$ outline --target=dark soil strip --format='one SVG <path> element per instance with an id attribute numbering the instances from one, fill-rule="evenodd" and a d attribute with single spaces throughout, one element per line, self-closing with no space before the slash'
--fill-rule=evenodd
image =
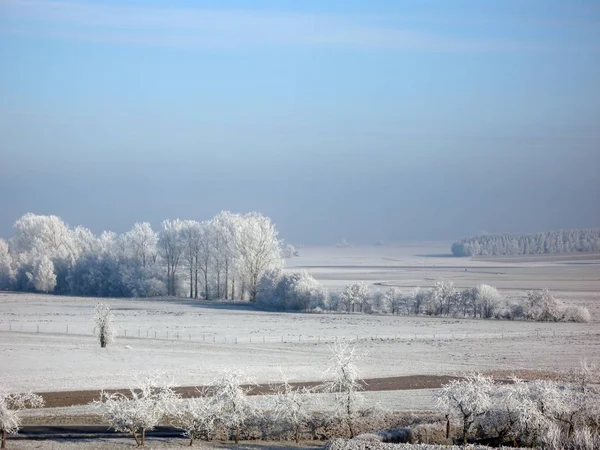
<path id="1" fill-rule="evenodd" d="M 413 375 L 411 376 L 404 376 L 366 379 L 362 380 L 365 391 L 415 390 L 418 389 L 433 389 L 438 388 L 452 380 L 459 378 L 448 376 L 420 375 Z M 44 398 L 46 408 L 82 405 L 87 404 L 96 399 L 99 399 L 99 390 L 83 390 L 81 391 L 49 392 L 38 393 Z M 261 395 L 270 394 L 280 386 L 279 384 L 261 384 L 254 386 L 247 386 L 250 390 L 248 395 Z M 174 389 L 185 398 L 200 396 L 199 390 L 204 386 L 187 386 Z M 299 382 L 290 384 L 296 387 L 300 387 L 315 388 L 321 384 L 320 382 Z M 130 393 L 128 389 L 120 389 L 118 390 L 108 390 L 108 392 L 120 392 L 124 394 Z"/>

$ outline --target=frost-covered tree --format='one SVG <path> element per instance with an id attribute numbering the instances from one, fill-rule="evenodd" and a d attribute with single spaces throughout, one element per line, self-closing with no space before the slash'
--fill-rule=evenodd
<path id="1" fill-rule="evenodd" d="M 78 257 L 78 250 L 71 231 L 67 225 L 58 217 L 53 215 L 47 216 L 28 213 L 23 216 L 14 223 L 15 235 L 13 239 L 13 243 L 15 250 L 23 261 L 39 259 L 44 256 L 53 260 L 62 259 L 73 261 Z"/>
<path id="2" fill-rule="evenodd" d="M 157 249 L 158 237 L 157 233 L 152 230 L 150 223 L 146 222 L 139 222 L 134 225 L 132 229 L 123 236 L 124 244 L 126 250 L 143 268 L 154 263 L 157 256 Z"/>
<path id="3" fill-rule="evenodd" d="M 370 294 L 369 288 L 367 284 L 363 282 L 355 282 L 347 285 L 341 295 L 341 300 L 345 307 L 347 312 L 363 311 L 364 305 Z"/>
<path id="4" fill-rule="evenodd" d="M 258 305 L 268 309 L 295 311 L 303 311 L 318 308 L 325 309 L 328 303 L 328 291 L 316 280 L 311 275 L 304 271 L 283 273 L 279 268 L 275 270 L 268 270 L 261 278 L 258 289 L 257 302 Z"/>
<path id="5" fill-rule="evenodd" d="M 15 276 L 15 272 L 13 266 L 13 262 L 11 254 L 9 253 L 9 249 L 8 245 L 6 241 L 0 238 L 0 290 L 7 289 L 11 287 L 14 281 Z"/>
<path id="6" fill-rule="evenodd" d="M 336 340 L 334 344 L 330 348 L 331 355 L 329 367 L 324 373 L 324 377 L 332 377 L 322 385 L 325 392 L 333 393 L 335 397 L 336 414 L 346 423 L 351 437 L 355 435 L 354 423 L 364 399 L 361 393 L 363 386 L 359 379 L 359 374 L 357 364 L 359 357 L 356 347 L 347 342 Z"/>
<path id="7" fill-rule="evenodd" d="M 215 216 L 212 222 L 214 233 L 216 237 L 215 240 L 218 244 L 214 246 L 218 266 L 222 268 L 224 278 L 223 283 L 222 296 L 226 299 L 230 298 L 235 299 L 235 286 L 236 268 L 239 258 L 239 253 L 236 244 L 236 235 L 239 216 L 228 211 L 224 211 Z M 220 294 L 221 290 L 218 286 L 218 291 Z M 229 288 L 231 283 L 231 289 Z"/>
<path id="8" fill-rule="evenodd" d="M 288 243 L 282 245 L 282 256 L 287 259 L 293 258 L 294 256 L 298 256 L 298 254 L 296 248 L 292 245 Z"/>
<path id="9" fill-rule="evenodd" d="M 0 385 L 0 421 L 1 443 L 0 448 L 5 449 L 6 447 L 7 435 L 17 433 L 20 427 L 21 422 L 20 413 L 23 409 L 34 408 L 41 408 L 44 404 L 43 398 L 30 392 L 20 393 L 9 392 L 5 385 Z"/>
<path id="10" fill-rule="evenodd" d="M 553 293 L 547 289 L 543 289 L 542 291 L 531 291 L 527 293 L 527 297 L 525 303 L 525 314 L 528 319 L 536 321 L 559 321 L 562 317 L 564 313 L 564 305 L 557 299 L 555 297 Z"/>
<path id="11" fill-rule="evenodd" d="M 37 260 L 31 279 L 32 283 L 36 290 L 46 293 L 52 292 L 56 286 L 57 280 L 53 262 L 44 254 L 38 262 Z"/>
<path id="12" fill-rule="evenodd" d="M 187 267 L 189 275 L 189 298 L 198 298 L 198 291 L 200 263 L 202 232 L 201 226 L 199 222 L 192 220 L 185 220 L 182 225 L 181 235 L 183 243 L 183 258 Z"/>
<path id="13" fill-rule="evenodd" d="M 269 218 L 259 213 L 254 212 L 238 217 L 236 222 L 235 245 L 239 257 L 238 262 L 238 268 L 239 274 L 247 284 L 251 301 L 255 301 L 258 293 L 258 284 L 261 277 L 268 270 L 283 267 L 283 259 L 281 253 L 281 245 L 276 228 Z"/>
<path id="14" fill-rule="evenodd" d="M 220 420 L 227 428 L 235 430 L 235 439 L 236 445 L 239 441 L 241 428 L 245 423 L 253 412 L 253 408 L 248 399 L 247 395 L 250 389 L 242 385 L 256 384 L 246 376 L 243 372 L 239 371 L 228 370 L 224 372 L 218 381 L 213 384 L 214 394 Z"/>
<path id="15" fill-rule="evenodd" d="M 589 252 L 600 251 L 600 229 L 580 229 L 576 230 L 553 231 L 534 234 L 510 234 L 478 236 L 457 241 L 452 246 L 452 251 L 455 256 L 487 256 L 544 254 L 578 252 Z"/>
<path id="16" fill-rule="evenodd" d="M 94 315 L 95 328 L 100 342 L 101 348 L 105 348 L 108 344 L 113 343 L 116 335 L 116 329 L 114 325 L 114 318 L 109 306 L 99 302 L 95 308 L 95 317 Z"/>
<path id="17" fill-rule="evenodd" d="M 100 391 L 100 399 L 92 402 L 112 429 L 118 432 L 126 432 L 131 433 L 135 440 L 137 446 L 144 446 L 146 431 L 152 430 L 163 421 L 166 415 L 174 412 L 174 405 L 178 404 L 179 396 L 173 389 L 173 381 L 162 374 L 153 374 L 145 377 L 136 387 L 131 389 L 128 395 L 117 392 L 112 393 L 104 391 Z"/>
<path id="18" fill-rule="evenodd" d="M 166 265 L 167 291 L 169 296 L 176 296 L 176 287 L 177 273 L 180 266 L 182 256 L 184 249 L 182 234 L 183 222 L 178 219 L 173 220 L 166 220 L 162 222 L 162 229 L 159 234 L 158 245 L 159 252 Z"/>
<path id="19" fill-rule="evenodd" d="M 283 420 L 291 426 L 294 433 L 295 442 L 299 443 L 300 432 L 307 424 L 311 416 L 309 408 L 313 399 L 313 390 L 305 387 L 297 388 L 291 385 L 288 378 L 284 376 L 282 382 L 275 391 L 274 396 L 274 402 L 275 418 Z"/>
<path id="20" fill-rule="evenodd" d="M 202 439 L 210 440 L 216 423 L 219 419 L 219 405 L 216 398 L 208 392 L 201 391 L 198 397 L 187 399 L 182 399 L 176 404 L 174 416 L 172 422 L 175 427 L 182 430 L 185 437 L 190 439 L 190 446 L 192 446 L 195 440 Z"/>
<path id="21" fill-rule="evenodd" d="M 494 383 L 491 378 L 478 374 L 472 374 L 460 380 L 453 380 L 441 388 L 437 395 L 437 402 L 439 407 L 443 410 L 449 412 L 460 420 L 462 427 L 462 435 L 463 443 L 466 445 L 471 428 L 477 419 L 488 412 L 492 403 L 492 394 L 494 387 Z"/>

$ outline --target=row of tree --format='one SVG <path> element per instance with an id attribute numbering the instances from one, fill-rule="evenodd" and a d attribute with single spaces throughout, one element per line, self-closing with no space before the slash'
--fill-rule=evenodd
<path id="1" fill-rule="evenodd" d="M 112 232 L 104 232 L 98 237 L 85 227 L 71 228 L 56 216 L 26 214 L 14 223 L 15 235 L 7 241 L 0 240 L 0 289 L 32 290 L 65 294 L 106 297 L 188 296 L 192 298 L 223 299 L 256 298 L 259 280 L 267 270 L 282 267 L 284 256 L 293 256 L 294 248 L 283 244 L 274 225 L 269 218 L 257 213 L 241 215 L 223 211 L 212 219 L 201 222 L 190 220 L 164 220 L 158 232 L 154 231 L 149 223 L 136 223 L 130 231 L 119 235 Z"/>
<path id="2" fill-rule="evenodd" d="M 460 425 L 462 441 L 465 445 L 470 438 L 477 438 L 488 442 L 495 441 L 496 445 L 511 444 L 517 446 L 540 447 L 555 450 L 572 448 L 593 449 L 600 443 L 600 366 L 583 361 L 579 369 L 571 371 L 566 381 L 538 380 L 527 382 L 515 378 L 509 383 L 497 383 L 492 378 L 481 375 L 472 375 L 460 380 L 454 380 L 442 388 L 437 395 L 438 406 L 447 413 L 447 438 L 449 433 L 451 420 L 456 420 Z"/>
<path id="3" fill-rule="evenodd" d="M 410 315 L 446 316 L 472 318 L 544 321 L 590 322 L 590 313 L 586 308 L 577 306 L 568 306 L 547 289 L 528 292 L 524 298 L 505 299 L 494 287 L 484 284 L 461 290 L 456 289 L 452 282 L 439 281 L 430 289 L 416 289 L 406 294 L 394 286 L 386 290 L 372 292 L 366 284 L 361 282 L 348 284 L 342 292 L 330 292 L 325 288 L 307 272 L 284 272 L 280 270 L 270 270 L 265 273 L 259 284 L 257 305 L 269 310 L 292 311 L 335 311 Z"/>
<path id="4" fill-rule="evenodd" d="M 584 229 L 543 232 L 535 234 L 518 234 L 482 235 L 463 239 L 454 243 L 451 248 L 453 254 L 458 257 L 471 256 L 498 256 L 547 254 L 581 252 L 600 252 L 600 228 L 594 229 Z"/>
<path id="5" fill-rule="evenodd" d="M 117 432 L 130 433 L 138 446 L 144 446 L 146 432 L 167 421 L 182 431 L 190 440 L 190 446 L 197 439 L 212 439 L 217 426 L 226 430 L 226 436 L 233 434 L 236 444 L 239 440 L 242 428 L 253 415 L 267 413 L 258 409 L 249 401 L 248 394 L 257 384 L 241 371 L 226 370 L 218 379 L 197 392 L 195 397 L 184 399 L 176 389 L 173 378 L 161 373 L 147 375 L 126 393 L 101 391 L 98 399 L 92 403 L 110 427 Z M 313 393 L 331 393 L 334 397 L 334 414 L 347 428 L 350 435 L 354 436 L 353 422 L 358 414 L 362 399 L 360 392 L 363 384 L 359 381 L 356 363 L 358 355 L 354 347 L 338 340 L 331 348 L 330 366 L 323 373 L 329 380 L 313 388 L 293 386 L 284 375 L 282 382 L 272 386 L 267 407 L 270 421 L 281 422 L 290 428 L 297 443 L 303 428 L 307 426 L 315 405 Z M 20 414 L 21 409 L 42 407 L 44 403 L 40 396 L 32 393 L 8 393 L 0 383 L 0 429 L 3 433 L 2 448 L 5 448 L 7 434 L 16 433 L 20 426 Z"/>

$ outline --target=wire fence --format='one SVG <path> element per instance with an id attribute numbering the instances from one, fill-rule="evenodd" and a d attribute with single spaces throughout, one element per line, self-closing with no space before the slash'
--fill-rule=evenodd
<path id="1" fill-rule="evenodd" d="M 360 342 L 371 341 L 437 341 L 476 339 L 512 339 L 566 337 L 589 335 L 600 336 L 600 331 L 585 330 L 567 331 L 563 330 L 553 331 L 546 330 L 526 331 L 490 332 L 422 333 L 374 334 L 340 335 L 305 335 L 297 334 L 275 335 L 260 334 L 242 335 L 220 335 L 213 333 L 203 333 L 196 330 L 163 330 L 137 327 L 139 328 L 119 328 L 117 332 L 117 339 L 133 339 L 169 341 L 185 341 L 203 344 L 266 344 L 331 343 L 337 340 Z M 64 336 L 95 336 L 97 330 L 83 328 L 79 326 L 52 324 L 8 323 L 0 324 L 0 332 Z"/>

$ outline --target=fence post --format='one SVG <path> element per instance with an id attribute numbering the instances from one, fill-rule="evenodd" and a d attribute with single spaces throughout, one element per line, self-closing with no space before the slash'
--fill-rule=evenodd
<path id="1" fill-rule="evenodd" d="M 235 338 L 235 343 L 237 346 L 238 341 L 237 343 L 237 335 Z"/>
<path id="2" fill-rule="evenodd" d="M 157 332 L 155 329 L 154 333 L 154 337 L 156 340 L 157 336 Z"/>
<path id="3" fill-rule="evenodd" d="M 69 327 L 67 324 L 66 329 L 66 334 L 69 334 Z"/>
<path id="4" fill-rule="evenodd" d="M 124 337 L 127 337 L 127 331 L 128 330 L 124 329 Z"/>

